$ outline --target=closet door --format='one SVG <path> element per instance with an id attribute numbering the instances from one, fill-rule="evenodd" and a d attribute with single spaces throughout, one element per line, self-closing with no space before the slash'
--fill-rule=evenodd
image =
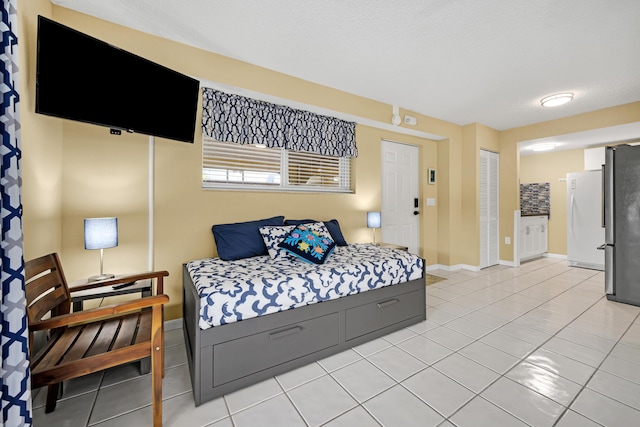
<path id="1" fill-rule="evenodd" d="M 499 171 L 499 154 L 485 150 L 480 150 L 480 257 L 480 269 L 499 264 L 499 202 L 498 183 Z"/>

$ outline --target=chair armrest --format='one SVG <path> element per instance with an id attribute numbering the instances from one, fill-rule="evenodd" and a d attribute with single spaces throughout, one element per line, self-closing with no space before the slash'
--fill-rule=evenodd
<path id="1" fill-rule="evenodd" d="M 30 323 L 28 328 L 33 331 L 52 329 L 113 316 L 150 307 L 160 306 L 167 303 L 170 299 L 166 294 L 146 297 L 133 301 L 96 308 L 57 316 L 47 319 Z"/>
<path id="2" fill-rule="evenodd" d="M 105 280 L 90 282 L 76 286 L 69 287 L 69 292 L 75 292 L 120 284 L 134 282 L 139 280 L 152 279 L 157 279 L 157 294 L 163 294 L 163 282 L 162 278 L 170 274 L 166 271 L 151 271 L 153 272 L 148 272 L 124 275 Z"/>

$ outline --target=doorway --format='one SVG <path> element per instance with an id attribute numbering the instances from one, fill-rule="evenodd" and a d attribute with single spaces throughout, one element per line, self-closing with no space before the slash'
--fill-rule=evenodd
<path id="1" fill-rule="evenodd" d="M 480 269 L 499 264 L 499 154 L 497 153 L 485 150 L 480 150 L 480 218 Z"/>
<path id="2" fill-rule="evenodd" d="M 419 195 L 419 148 L 416 146 L 382 140 L 382 151 L 382 204 L 381 209 L 382 223 L 382 242 L 408 247 L 409 252 L 417 254 L 419 249 L 420 221 L 421 205 Z"/>

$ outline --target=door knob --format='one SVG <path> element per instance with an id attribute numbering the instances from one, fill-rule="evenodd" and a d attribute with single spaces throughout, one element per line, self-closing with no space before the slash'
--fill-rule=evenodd
<path id="1" fill-rule="evenodd" d="M 413 211 L 414 216 L 415 215 L 419 215 L 420 212 L 416 210 L 417 211 Z"/>

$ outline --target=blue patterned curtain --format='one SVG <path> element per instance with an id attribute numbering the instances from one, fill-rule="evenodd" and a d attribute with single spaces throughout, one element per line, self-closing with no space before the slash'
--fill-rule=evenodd
<path id="1" fill-rule="evenodd" d="M 283 148 L 294 151 L 303 151 L 338 157 L 357 157 L 357 151 L 355 140 L 355 123 L 292 108 L 219 91 L 209 88 L 203 88 L 203 107 L 202 130 L 204 135 L 223 142 L 233 142 L 241 144 L 262 144 L 272 148 Z"/>
<path id="2" fill-rule="evenodd" d="M 27 326 L 22 233 L 21 174 L 20 167 L 21 163 L 18 83 L 17 78 L 17 16 L 16 5 L 18 0 L 3 0 L 2 21 L 3 48 L 2 63 L 2 108 L 0 122 L 2 141 L 0 149 L 1 240 L 0 245 L 1 279 L 2 287 L 0 308 L 2 361 L 0 384 L 1 389 L 2 425 L 6 427 L 32 425 L 29 360 L 28 355 L 28 333 Z"/>

